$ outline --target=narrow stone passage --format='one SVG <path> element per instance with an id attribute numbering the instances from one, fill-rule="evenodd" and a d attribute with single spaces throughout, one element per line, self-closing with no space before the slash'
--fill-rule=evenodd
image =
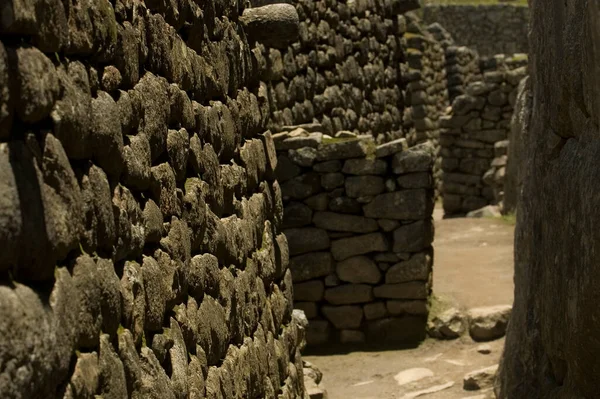
<path id="1" fill-rule="evenodd" d="M 327 390 L 329 399 L 355 398 L 360 399 L 406 399 L 418 397 L 437 399 L 487 398 L 492 393 L 487 389 L 468 391 L 463 388 L 463 380 L 467 374 L 497 365 L 504 343 L 504 338 L 489 342 L 475 342 L 466 332 L 461 338 L 449 341 L 442 341 L 429 338 L 416 349 L 375 352 L 362 352 L 325 356 L 304 356 L 323 371 L 323 385 Z M 471 308 L 513 304 L 513 242 L 514 226 L 506 220 L 489 218 L 475 219 L 464 218 L 442 219 L 440 208 L 434 214 L 436 228 L 434 277 L 433 292 L 435 297 L 432 314 L 440 313 L 444 308 L 454 306 L 464 312 Z M 485 379 L 485 373 L 475 378 Z"/>

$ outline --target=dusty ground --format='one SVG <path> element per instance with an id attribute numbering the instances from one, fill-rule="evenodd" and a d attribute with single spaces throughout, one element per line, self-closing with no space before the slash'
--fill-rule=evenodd
<path id="1" fill-rule="evenodd" d="M 357 352 L 339 355 L 319 356 L 306 356 L 305 358 L 320 368 L 324 375 L 323 383 L 331 399 L 407 399 L 415 397 L 405 395 L 435 386 L 455 384 L 448 388 L 433 394 L 426 394 L 418 397 L 429 399 L 440 399 L 483 398 L 482 391 L 469 392 L 462 390 L 462 381 L 465 374 L 472 371 L 497 364 L 504 343 L 504 339 L 488 343 L 492 350 L 491 355 L 478 354 L 477 347 L 481 344 L 473 342 L 468 336 L 455 341 L 426 340 L 419 348 L 409 350 L 377 352 Z M 434 294 L 444 302 L 452 302 L 463 308 L 513 303 L 513 259 L 512 255 L 514 227 L 502 220 L 488 219 L 441 219 L 440 209 L 435 214 L 436 226 L 434 276 Z M 400 372 L 414 368 L 425 368 L 422 372 L 434 375 L 400 386 L 394 378 Z"/>

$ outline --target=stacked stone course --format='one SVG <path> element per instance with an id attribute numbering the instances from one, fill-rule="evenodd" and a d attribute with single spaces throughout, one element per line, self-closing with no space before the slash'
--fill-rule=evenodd
<path id="1" fill-rule="evenodd" d="M 448 96 L 451 104 L 457 96 L 465 94 L 467 86 L 474 82 L 482 80 L 479 55 L 473 50 L 464 46 L 447 46 L 445 53 L 447 78 Z"/>
<path id="2" fill-rule="evenodd" d="M 439 120 L 449 106 L 446 76 L 444 67 L 445 63 L 444 49 L 432 34 L 426 29 L 415 15 L 407 14 L 407 32 L 403 39 L 403 44 L 406 49 L 407 70 L 403 77 L 406 87 L 405 93 L 406 101 L 406 106 L 403 120 L 405 136 L 410 146 L 427 142 L 431 143 L 434 149 L 435 160 L 433 170 L 435 186 L 435 198 L 439 196 L 441 188 L 441 165 L 439 139 L 440 135 Z"/>
<path id="3" fill-rule="evenodd" d="M 268 82 L 270 104 L 273 115 L 272 131 L 278 131 L 285 126 L 317 122 L 322 125 L 325 133 L 330 134 L 343 130 L 372 134 L 379 143 L 402 137 L 403 87 L 400 65 L 404 62 L 403 48 L 400 40 L 406 29 L 406 20 L 401 13 L 418 7 L 418 2 L 401 0 L 387 2 L 368 0 L 349 1 L 313 0 L 300 0 L 296 6 L 300 19 L 300 40 L 285 50 L 265 49 L 265 62 L 268 68 L 264 80 Z"/>
<path id="4" fill-rule="evenodd" d="M 0 338 L 0 398 L 303 398 L 304 394 L 301 353 L 306 324 L 300 312 L 293 313 L 292 275 L 288 267 L 288 244 L 281 228 L 283 213 L 281 189 L 275 178 L 277 156 L 271 134 L 265 131 L 271 117 L 266 85 L 258 80 L 264 73 L 259 51 L 253 48 L 239 19 L 244 10 L 244 2 L 218 0 L 173 2 L 104 0 L 35 0 L 24 2 L 5 0 L 0 8 L 0 216 Z"/>
<path id="5" fill-rule="evenodd" d="M 473 49 L 483 56 L 492 56 L 496 54 L 528 53 L 528 36 L 529 9 L 527 6 L 506 4 L 462 5 L 429 5 L 425 6 L 420 10 L 423 20 L 429 23 L 439 22 L 452 36 L 457 43 Z"/>
<path id="6" fill-rule="evenodd" d="M 407 149 L 406 140 L 401 139 L 377 146 L 370 136 L 355 137 L 349 132 L 342 132 L 335 138 L 324 136 L 318 126 L 310 125 L 274 135 L 278 156 L 277 178 L 281 185 L 285 210 L 283 223 L 290 250 L 290 265 L 294 282 L 295 307 L 303 309 L 309 320 L 307 339 L 309 344 L 316 345 L 332 342 L 353 343 L 416 343 L 424 337 L 431 286 L 433 228 L 432 224 L 434 147 L 428 143 Z"/>
<path id="7" fill-rule="evenodd" d="M 517 87 L 520 81 L 527 73 L 527 55 L 516 55 L 509 57 L 498 55 L 480 60 L 480 69 L 483 75 L 483 80 L 471 83 L 466 87 L 466 94 L 457 96 L 452 103 L 451 114 L 443 117 L 442 144 L 442 165 L 444 172 L 443 190 L 444 196 L 444 210 L 447 215 L 464 214 L 490 204 L 498 204 L 502 199 L 504 172 L 505 174 L 507 140 L 517 93 Z"/>

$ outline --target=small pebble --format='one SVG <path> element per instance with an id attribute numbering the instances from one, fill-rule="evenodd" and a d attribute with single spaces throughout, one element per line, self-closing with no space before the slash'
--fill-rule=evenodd
<path id="1" fill-rule="evenodd" d="M 480 345 L 477 348 L 478 353 L 483 354 L 490 354 L 492 351 L 490 345 L 484 344 Z"/>

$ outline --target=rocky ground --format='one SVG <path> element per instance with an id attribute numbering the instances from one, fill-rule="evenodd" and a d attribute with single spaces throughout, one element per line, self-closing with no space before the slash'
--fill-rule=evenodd
<path id="1" fill-rule="evenodd" d="M 466 374 L 497 365 L 504 342 L 503 338 L 487 342 L 476 342 L 465 332 L 460 339 L 444 341 L 429 339 L 416 349 L 375 352 L 360 352 L 323 356 L 304 356 L 305 360 L 311 362 L 323 372 L 321 385 L 327 389 L 329 399 L 409 399 L 419 397 L 430 399 L 453 399 L 472 398 L 485 399 L 493 397 L 489 389 L 465 390 L 465 386 L 472 389 L 477 382 L 483 380 L 482 385 L 486 385 L 485 379 L 494 372 L 493 368 L 468 379 Z M 513 261 L 512 254 L 514 226 L 501 219 L 469 219 L 465 218 L 442 219 L 440 211 L 436 210 L 436 226 L 434 274 L 434 293 L 436 297 L 433 313 L 443 314 L 446 307 L 454 307 L 465 314 L 472 308 L 512 304 L 513 295 Z"/>

